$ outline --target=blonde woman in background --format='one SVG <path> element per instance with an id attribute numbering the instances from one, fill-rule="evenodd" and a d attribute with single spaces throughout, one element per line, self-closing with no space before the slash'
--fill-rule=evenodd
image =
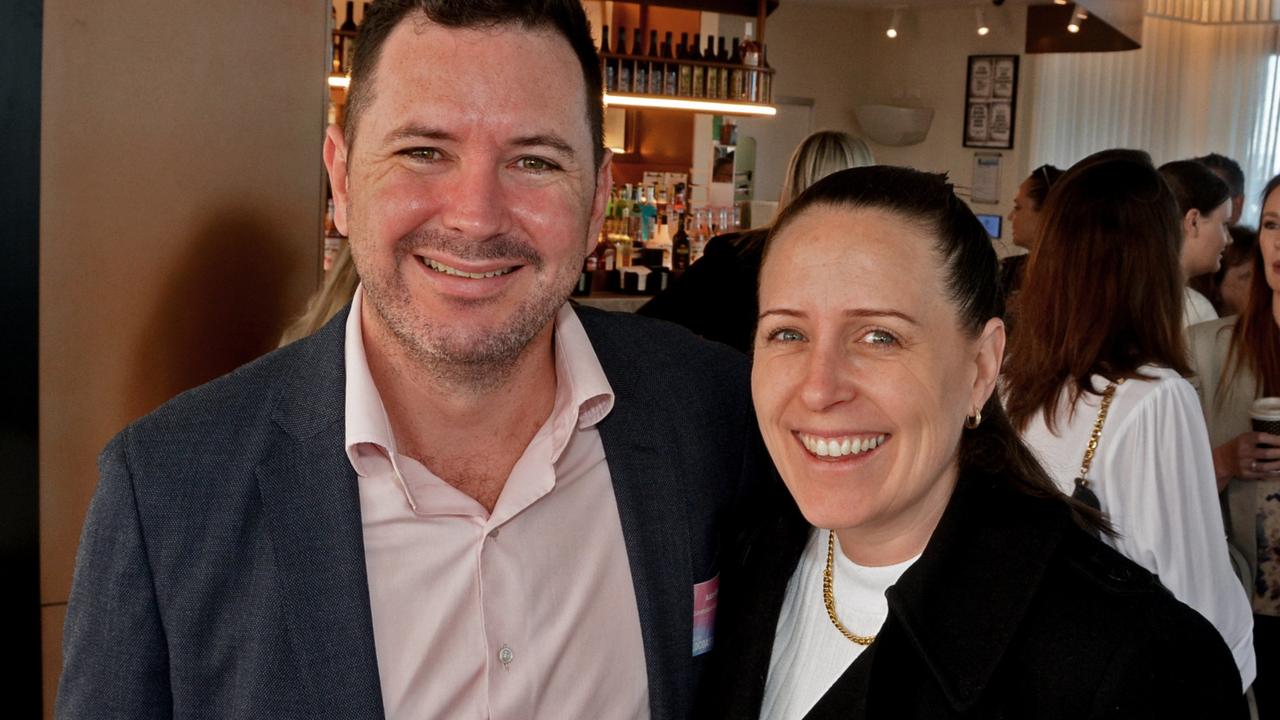
<path id="1" fill-rule="evenodd" d="M 344 242 L 320 289 L 315 292 L 308 302 L 306 310 L 283 333 L 279 345 L 281 347 L 307 336 L 318 330 L 351 300 L 359 280 L 351 255 L 348 243 Z"/>
<path id="2" fill-rule="evenodd" d="M 756 289 L 768 226 L 743 231 L 724 234 L 711 239 L 702 258 L 692 265 L 673 285 L 640 308 L 639 314 L 675 322 L 706 338 L 727 344 L 747 354 L 752 346 L 757 314 Z M 809 135 L 792 153 L 780 194 L 777 211 L 781 213 L 800 193 L 819 180 L 839 170 L 876 164 L 872 152 L 863 141 L 843 132 L 821 131 Z"/>

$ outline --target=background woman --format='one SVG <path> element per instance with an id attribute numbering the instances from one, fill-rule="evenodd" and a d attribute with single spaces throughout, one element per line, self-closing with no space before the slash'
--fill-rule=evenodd
<path id="1" fill-rule="evenodd" d="M 703 256 L 666 290 L 640 308 L 637 313 L 678 323 L 706 338 L 727 344 L 745 352 L 750 352 L 756 320 L 756 289 L 767 226 L 742 232 L 720 235 L 710 240 Z M 864 142 L 843 132 L 819 131 L 809 136 L 792 152 L 778 202 L 779 213 L 805 189 L 819 179 L 837 170 L 874 164 L 874 157 Z"/>
<path id="2" fill-rule="evenodd" d="M 1223 251 L 1230 241 L 1226 226 L 1232 209 L 1229 186 L 1212 171 L 1200 163 L 1192 160 L 1167 162 L 1158 170 L 1173 191 L 1181 221 L 1180 226 L 1182 239 L 1180 257 L 1184 281 L 1219 270 Z M 1184 288 L 1184 327 L 1219 317 L 1210 301 L 1202 294 L 1189 286 Z"/>
<path id="3" fill-rule="evenodd" d="M 995 254 L 985 230 L 942 177 L 901 168 L 873 167 L 842 171 L 817 182 L 783 213 L 772 230 L 762 268 L 752 387 L 761 434 L 786 486 L 759 501 L 722 571 L 716 646 L 697 717 L 764 718 L 1050 718 L 1113 717 L 1234 717 L 1243 710 L 1240 683 L 1229 652 L 1208 622 L 1160 589 L 1150 575 L 1085 532 L 1101 528 L 1100 518 L 1059 493 L 1007 422 L 994 391 L 1005 347 Z"/>
<path id="4" fill-rule="evenodd" d="M 1261 717 L 1280 717 L 1280 568 L 1280 448 L 1280 436 L 1252 432 L 1249 411 L 1254 398 L 1280 395 L 1280 261 L 1280 176 L 1275 177 L 1265 187 L 1257 243 L 1251 260 L 1254 277 L 1244 309 L 1238 318 L 1231 317 L 1194 326 L 1191 331 L 1192 357 L 1199 380 L 1203 410 L 1213 446 L 1213 466 L 1220 485 L 1226 485 L 1228 513 L 1227 529 L 1233 546 L 1242 553 L 1246 564 L 1245 577 L 1251 585 L 1258 673 L 1254 688 Z"/>
<path id="5" fill-rule="evenodd" d="M 1105 397 L 1111 397 L 1096 452 L 1084 478 L 1117 532 L 1107 542 L 1158 577 L 1170 591 L 1213 623 L 1231 649 L 1246 687 L 1254 678 L 1249 605 L 1229 564 L 1221 516 L 1217 504 L 1208 436 L 1193 387 L 1182 377 L 1188 373 L 1181 320 L 1183 279 L 1179 266 L 1179 217 L 1171 191 L 1144 155 L 1112 151 L 1084 159 L 1062 176 L 1045 206 L 1041 238 L 1029 261 L 1025 287 L 1018 299 L 1019 330 L 1013 337 L 1005 381 L 1008 415 L 1063 492 L 1072 492 Z"/>
<path id="6" fill-rule="evenodd" d="M 1012 244 L 1029 250 L 1033 248 L 1039 231 L 1041 210 L 1051 188 L 1063 172 L 1055 166 L 1046 164 L 1035 169 L 1020 185 L 1008 218 Z M 1007 256 L 1001 264 L 1001 284 L 1006 302 L 1010 302 L 1021 287 L 1027 254 Z"/>
<path id="7" fill-rule="evenodd" d="M 1257 250 L 1257 232 L 1249 227 L 1238 225 L 1232 225 L 1227 228 L 1232 241 L 1222 253 L 1221 266 L 1217 272 L 1192 278 L 1187 285 L 1208 298 L 1219 316 L 1224 318 L 1242 313 L 1250 292 Z"/>

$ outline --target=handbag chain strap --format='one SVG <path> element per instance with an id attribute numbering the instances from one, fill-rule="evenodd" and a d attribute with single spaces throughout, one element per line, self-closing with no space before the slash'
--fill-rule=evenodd
<path id="1" fill-rule="evenodd" d="M 1097 449 L 1102 429 L 1106 419 L 1111 404 L 1118 386 L 1118 382 L 1112 382 L 1103 390 L 1099 411 L 1091 432 L 1091 436 L 1083 457 L 1079 476 L 1077 482 L 1087 489 L 1089 483 L 1086 478 Z"/>

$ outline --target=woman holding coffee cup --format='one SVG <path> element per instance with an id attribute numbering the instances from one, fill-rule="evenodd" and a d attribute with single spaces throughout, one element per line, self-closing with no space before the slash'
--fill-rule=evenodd
<path id="1" fill-rule="evenodd" d="M 1243 576 L 1252 590 L 1258 675 L 1254 687 L 1261 717 L 1280 716 L 1280 594 L 1280 396 L 1280 293 L 1280 176 L 1276 176 L 1264 188 L 1258 247 L 1254 260 L 1254 280 L 1242 314 L 1193 326 L 1190 335 L 1193 363 L 1199 378 L 1202 406 L 1214 448 L 1213 459 L 1219 487 L 1225 489 L 1227 528 L 1232 545 L 1243 557 Z"/>

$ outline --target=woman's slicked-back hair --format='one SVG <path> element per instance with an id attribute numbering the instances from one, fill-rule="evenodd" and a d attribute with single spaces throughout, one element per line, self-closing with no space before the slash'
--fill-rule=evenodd
<path id="1" fill-rule="evenodd" d="M 871 166 L 838 171 L 816 182 L 786 207 L 771 228 L 762 267 L 766 266 L 779 238 L 797 217 L 815 208 L 882 211 L 898 215 L 904 224 L 916 224 L 933 239 L 933 250 L 942 267 L 943 289 L 956 313 L 960 327 L 971 337 L 979 335 L 990 320 L 1003 316 L 1003 295 L 999 286 L 999 263 L 989 235 L 944 175 L 891 166 Z M 980 473 L 1002 479 L 1020 492 L 1068 504 L 1083 527 L 1102 532 L 1111 532 L 1102 515 L 1062 494 L 1021 439 L 1005 415 L 998 392 L 993 392 L 982 410 L 982 420 L 977 428 L 963 431 L 958 455 L 961 474 Z M 794 241 L 802 251 L 804 239 L 795 237 Z M 855 226 L 849 226 L 850 236 L 859 232 Z"/>
<path id="2" fill-rule="evenodd" d="M 779 210 L 783 209 L 802 192 L 818 180 L 838 170 L 875 164 L 874 156 L 865 142 L 846 133 L 837 131 L 818 131 L 805 138 L 796 148 L 790 157 L 779 199 Z"/>
<path id="3" fill-rule="evenodd" d="M 896 213 L 925 228 L 936 237 L 935 249 L 942 261 L 947 288 L 963 327 L 972 334 L 980 331 L 989 318 L 1002 316 L 1003 303 L 998 284 L 998 260 L 986 230 L 965 203 L 956 196 L 946 176 L 891 166 L 869 166 L 838 171 L 817 181 L 785 208 L 774 223 L 770 236 L 775 238 L 797 216 L 814 206 L 829 206 L 852 209 L 877 209 Z"/>
<path id="4" fill-rule="evenodd" d="M 1015 303 L 1019 324 L 1012 338 L 1009 362 L 1005 370 L 1006 405 L 1015 427 L 1024 428 L 1037 413 L 1043 412 L 1051 430 L 1066 385 L 1069 389 L 1066 401 L 1073 407 L 1081 393 L 1094 393 L 1091 377 L 1096 373 L 1112 380 L 1143 377 L 1139 368 L 1150 363 L 1188 374 L 1183 328 L 1183 280 L 1179 262 L 1181 239 L 1180 217 L 1172 191 L 1143 152 L 1111 150 L 1089 156 L 1075 165 L 1057 182 L 1042 211 L 1041 240 L 1029 257 L 1024 285 Z"/>
<path id="5" fill-rule="evenodd" d="M 1206 216 L 1231 198 L 1231 191 L 1226 182 L 1213 171 L 1200 162 L 1192 160 L 1181 160 L 1167 163 L 1159 167 L 1159 173 L 1169 185 L 1175 197 L 1180 216 L 1184 215 L 1194 208 Z"/>
<path id="6" fill-rule="evenodd" d="M 580 0 L 375 0 L 359 29 L 352 69 L 344 135 L 348 148 L 354 145 L 359 118 L 373 100 L 375 72 L 385 41 L 399 24 L 416 16 L 445 27 L 467 29 L 513 25 L 532 30 L 549 30 L 564 38 L 577 58 L 585 85 L 586 115 L 592 138 L 595 167 L 599 167 L 603 158 L 603 94 L 600 60 L 591 32 L 591 28 Z M 491 68 L 494 73 L 502 73 L 502 68 Z"/>

